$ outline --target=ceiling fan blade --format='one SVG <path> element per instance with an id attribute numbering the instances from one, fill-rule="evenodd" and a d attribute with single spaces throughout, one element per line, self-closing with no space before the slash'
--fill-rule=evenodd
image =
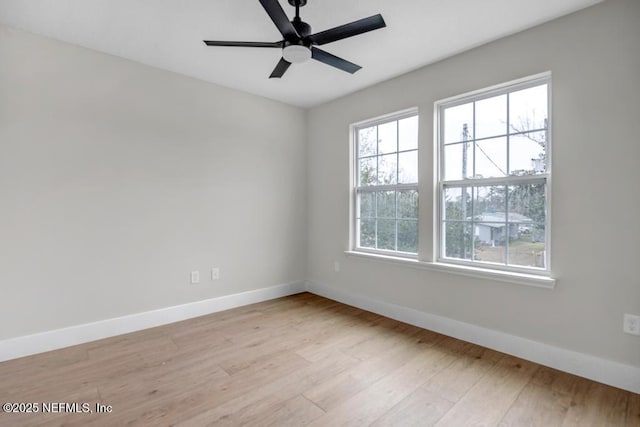
<path id="1" fill-rule="evenodd" d="M 312 47 L 312 58 L 318 61 L 334 67 L 352 74 L 356 72 L 363 67 L 353 63 L 331 54 L 318 48 Z"/>
<path id="2" fill-rule="evenodd" d="M 281 58 L 269 78 L 281 78 L 287 70 L 291 64 L 291 63 L 287 61 L 283 58 Z"/>
<path id="3" fill-rule="evenodd" d="M 204 40 L 204 43 L 208 46 L 218 46 L 241 47 L 249 47 L 272 48 L 281 48 L 284 44 L 281 42 L 254 42 L 232 41 L 218 41 Z"/>
<path id="4" fill-rule="evenodd" d="M 300 37 L 279 3 L 278 0 L 260 0 L 260 2 L 284 38 L 289 41 L 298 40 Z"/>
<path id="5" fill-rule="evenodd" d="M 317 45 L 322 45 L 357 35 L 367 32 L 385 27 L 386 24 L 381 14 L 376 15 L 365 18 L 308 36 L 308 40 Z"/>

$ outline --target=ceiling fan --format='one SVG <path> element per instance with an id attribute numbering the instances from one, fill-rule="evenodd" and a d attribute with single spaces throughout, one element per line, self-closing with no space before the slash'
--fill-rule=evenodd
<path id="1" fill-rule="evenodd" d="M 307 0 L 288 0 L 289 4 L 295 7 L 296 11 L 294 18 L 291 22 L 277 0 L 259 0 L 262 5 L 284 38 L 282 41 L 272 42 L 213 41 L 204 39 L 205 44 L 209 46 L 249 47 L 266 48 L 282 48 L 282 57 L 271 74 L 269 78 L 281 78 L 292 63 L 301 63 L 311 58 L 352 74 L 359 70 L 360 66 L 320 49 L 314 46 L 322 45 L 354 36 L 381 28 L 386 26 L 382 16 L 378 14 L 317 33 L 311 35 L 311 26 L 302 20 L 299 15 L 299 9 L 307 4 Z"/>

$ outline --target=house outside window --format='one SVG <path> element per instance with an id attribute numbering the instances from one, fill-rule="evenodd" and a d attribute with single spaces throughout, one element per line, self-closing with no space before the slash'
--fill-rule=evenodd
<path id="1" fill-rule="evenodd" d="M 354 145 L 354 208 L 353 247 L 359 251 L 398 254 L 408 257 L 415 257 L 418 251 L 418 118 L 416 109 L 357 124 L 352 126 Z"/>
<path id="2" fill-rule="evenodd" d="M 437 261 L 529 273 L 549 274 L 549 186 L 551 174 L 550 123 L 550 74 L 540 76 L 489 90 L 461 96 L 436 103 L 438 130 L 438 212 Z"/>

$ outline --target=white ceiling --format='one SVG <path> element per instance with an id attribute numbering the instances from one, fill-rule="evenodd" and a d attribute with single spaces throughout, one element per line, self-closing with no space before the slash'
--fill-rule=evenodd
<path id="1" fill-rule="evenodd" d="M 301 17 L 317 32 L 381 12 L 387 24 L 386 28 L 322 46 L 324 50 L 361 65 L 363 69 L 352 75 L 314 61 L 292 65 L 282 79 L 268 79 L 269 75 L 281 56 L 280 49 L 206 47 L 201 40 L 278 41 L 282 38 L 258 0 L 0 0 L 0 22 L 35 33 L 136 61 L 145 64 L 303 107 L 317 105 L 506 35 L 514 33 L 602 1 L 597 0 L 310 0 L 301 10 Z M 286 0 L 279 0 L 283 8 L 291 18 L 295 12 Z"/>

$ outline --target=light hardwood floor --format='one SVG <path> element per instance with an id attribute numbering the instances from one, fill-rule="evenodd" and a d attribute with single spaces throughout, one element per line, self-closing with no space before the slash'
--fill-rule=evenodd
<path id="1" fill-rule="evenodd" d="M 617 389 L 325 299 L 306 293 L 230 310 L 186 321 L 7 362 L 0 363 L 0 402 L 37 402 L 42 412 L 42 402 L 88 402 L 93 410 L 96 402 L 112 406 L 112 413 L 0 414 L 0 426 L 100 425 L 163 425 L 338 426 L 342 425 L 415 426 L 640 426 L 640 395 Z"/>

